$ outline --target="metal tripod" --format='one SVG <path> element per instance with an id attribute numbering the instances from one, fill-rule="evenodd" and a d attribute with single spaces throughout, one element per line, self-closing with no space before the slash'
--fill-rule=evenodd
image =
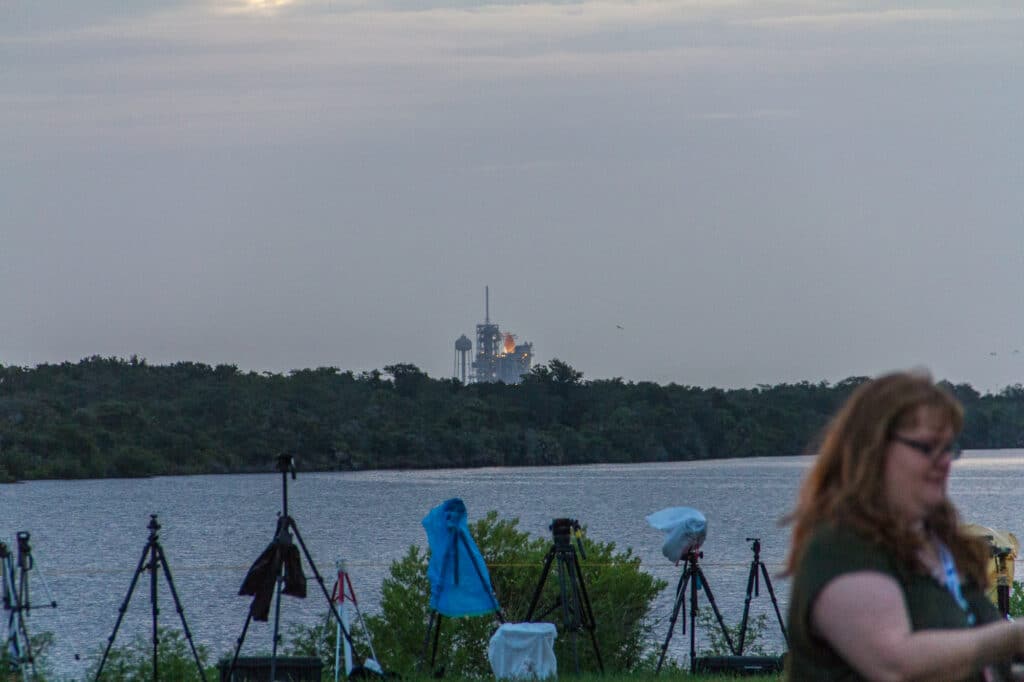
<path id="1" fill-rule="evenodd" d="M 696 673 L 696 617 L 698 610 L 698 589 L 703 589 L 716 617 L 730 652 L 736 654 L 730 635 L 715 601 L 709 584 L 699 564 L 699 559 L 703 557 L 703 553 L 691 548 L 685 556 L 686 567 L 677 585 L 675 601 L 666 638 L 662 646 L 655 674 L 661 671 L 680 611 L 683 611 L 683 630 L 685 634 L 685 609 L 686 587 L 690 586 L 690 674 Z"/>
<path id="2" fill-rule="evenodd" d="M 24 680 L 28 681 L 30 672 L 33 679 L 36 675 L 35 658 L 26 619 L 32 608 L 29 585 L 29 572 L 35 567 L 29 542 L 30 536 L 29 532 L 18 532 L 16 536 L 18 552 L 16 573 L 13 553 L 5 543 L 0 542 L 0 566 L 2 566 L 2 587 L 3 609 L 9 611 L 8 622 L 8 634 L 4 647 L 13 671 L 20 671 Z M 44 605 L 48 608 L 56 608 L 57 604 L 50 594 L 50 602 Z"/>
<path id="3" fill-rule="evenodd" d="M 328 604 L 330 611 L 338 625 L 340 631 L 350 645 L 354 647 L 349 630 L 344 624 L 324 581 L 315 564 L 294 520 L 288 513 L 288 490 L 287 486 L 288 474 L 295 480 L 296 472 L 293 456 L 280 454 L 277 459 L 277 469 L 282 475 L 282 511 L 278 518 L 274 539 L 269 549 L 273 549 L 277 555 L 276 578 L 276 595 L 270 675 L 270 680 L 276 680 L 277 651 L 280 638 L 279 631 L 282 593 L 285 582 L 285 562 L 279 559 L 285 549 L 291 547 L 293 536 L 298 543 Z M 241 649 L 250 624 L 253 619 L 256 599 L 251 604 L 241 633 L 238 639 L 230 667 L 224 679 L 232 681 Z"/>
<path id="4" fill-rule="evenodd" d="M 110 652 L 139 578 L 143 571 L 150 571 L 150 594 L 152 625 L 152 681 L 156 682 L 159 678 L 158 658 L 159 635 L 158 630 L 158 571 L 162 568 L 182 624 L 184 634 L 189 644 L 201 678 L 205 682 L 206 676 L 185 617 L 183 609 L 174 584 L 164 551 L 158 540 L 158 532 L 161 527 L 157 521 L 157 515 L 152 513 L 148 527 L 150 533 L 145 547 L 143 551 L 126 596 L 119 610 L 119 614 L 94 678 L 96 682 L 100 680 L 106 660 Z"/>
<path id="5" fill-rule="evenodd" d="M 534 620 L 534 613 L 553 563 L 557 562 L 559 598 L 538 617 L 542 618 L 561 605 L 563 628 L 572 634 L 572 646 L 576 673 L 580 673 L 578 645 L 578 633 L 582 630 L 588 631 L 600 673 L 605 672 L 596 636 L 596 625 L 591 604 L 584 581 L 576 548 L 586 558 L 580 538 L 581 530 L 579 522 L 575 519 L 554 519 L 549 527 L 552 531 L 554 541 L 545 558 L 541 575 L 533 595 L 526 619 L 527 623 Z M 571 543 L 575 535 L 576 547 Z"/>
<path id="6" fill-rule="evenodd" d="M 759 596 L 760 579 L 762 575 L 769 594 L 770 598 L 782 635 L 788 646 L 788 637 L 785 626 L 766 566 L 760 558 L 761 543 L 759 538 L 749 538 L 745 540 L 752 543 L 753 556 L 748 577 L 743 613 L 739 629 L 738 642 L 735 655 L 742 656 L 748 624 L 750 605 L 753 597 Z"/>

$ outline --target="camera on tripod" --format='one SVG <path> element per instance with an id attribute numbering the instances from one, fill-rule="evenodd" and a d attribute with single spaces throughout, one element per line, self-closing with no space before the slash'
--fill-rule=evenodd
<path id="1" fill-rule="evenodd" d="M 670 507 L 649 515 L 645 518 L 650 526 L 665 533 L 665 539 L 662 548 L 663 555 L 670 561 L 677 563 L 689 558 L 692 552 L 697 558 L 703 558 L 703 553 L 699 551 L 707 536 L 707 522 L 705 516 L 698 510 L 688 507 Z"/>
<path id="2" fill-rule="evenodd" d="M 576 535 L 577 545 L 581 554 L 586 559 L 579 536 L 582 531 L 581 525 L 577 519 L 565 518 L 558 518 L 553 520 L 549 527 L 552 532 L 554 542 L 557 547 L 563 548 L 571 545 L 572 537 Z"/>

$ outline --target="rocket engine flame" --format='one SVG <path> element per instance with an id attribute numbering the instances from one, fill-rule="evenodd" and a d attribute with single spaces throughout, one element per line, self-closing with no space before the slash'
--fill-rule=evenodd
<path id="1" fill-rule="evenodd" d="M 506 354 L 512 354 L 515 350 L 515 343 L 513 335 L 506 332 L 504 340 L 503 349 Z"/>

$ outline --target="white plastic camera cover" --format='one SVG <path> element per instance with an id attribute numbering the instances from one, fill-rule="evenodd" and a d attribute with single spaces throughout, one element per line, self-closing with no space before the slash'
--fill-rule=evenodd
<path id="1" fill-rule="evenodd" d="M 700 511 L 689 507 L 670 507 L 651 514 L 646 517 L 647 522 L 654 528 L 666 533 L 666 537 L 662 547 L 662 554 L 671 561 L 678 562 L 692 549 L 700 547 L 706 538 L 707 528 L 707 520 Z"/>

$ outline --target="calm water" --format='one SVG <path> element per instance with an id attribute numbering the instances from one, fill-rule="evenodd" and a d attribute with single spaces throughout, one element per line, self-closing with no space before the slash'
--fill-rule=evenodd
<path id="1" fill-rule="evenodd" d="M 556 517 L 577 517 L 593 539 L 633 548 L 646 572 L 670 582 L 654 610 L 658 646 L 664 634 L 680 570 L 660 556 L 661 534 L 647 526 L 644 516 L 667 506 L 692 506 L 706 513 L 709 527 L 702 566 L 727 622 L 739 621 L 751 554 L 745 536 L 762 537 L 762 557 L 774 576 L 785 555 L 788 532 L 775 523 L 791 506 L 809 457 L 787 457 L 683 463 L 399 472 L 303 473 L 289 483 L 289 510 L 329 586 L 333 581 L 335 560 L 345 557 L 363 610 L 374 612 L 386 568 L 413 544 L 427 546 L 420 521 L 428 510 L 450 496 L 464 499 L 471 522 L 493 508 L 505 517 L 519 517 L 522 530 L 548 538 L 547 525 Z M 174 477 L 137 480 L 45 481 L 0 486 L 0 536 L 13 545 L 15 531 L 30 531 L 36 568 L 29 576 L 34 604 L 45 603 L 47 586 L 59 603 L 59 609 L 32 610 L 31 632 L 53 631 L 59 640 L 51 661 L 63 676 L 82 677 L 85 666 L 72 658 L 76 650 L 85 658 L 105 646 L 148 537 L 149 513 L 160 514 L 161 538 L 188 621 L 197 642 L 208 645 L 215 658 L 232 651 L 247 614 L 249 599 L 236 593 L 249 566 L 272 539 L 280 503 L 280 474 Z M 972 451 L 956 464 L 950 492 L 967 520 L 1020 533 L 1020 513 L 1024 480 L 1024 450 Z M 122 644 L 148 632 L 149 596 L 147 579 L 136 587 L 116 642 Z M 316 623 L 327 605 L 312 579 L 307 600 L 283 599 L 282 623 Z M 247 635 L 244 654 L 270 650 L 271 625 L 255 622 Z M 162 581 L 160 623 L 177 628 L 180 622 Z M 672 641 L 671 655 L 681 657 L 688 649 L 688 638 L 678 631 Z M 771 613 L 767 594 L 763 590 L 752 611 Z M 777 578 L 773 582 L 785 610 L 788 582 Z"/>

